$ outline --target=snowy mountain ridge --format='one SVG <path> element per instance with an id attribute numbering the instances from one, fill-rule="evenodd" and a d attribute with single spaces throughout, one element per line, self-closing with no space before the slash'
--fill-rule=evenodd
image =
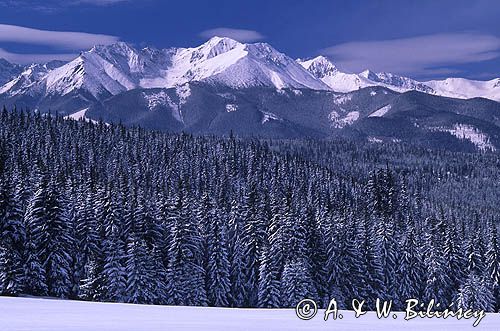
<path id="1" fill-rule="evenodd" d="M 195 48 L 173 48 L 160 50 L 152 48 L 136 49 L 127 43 L 121 42 L 107 46 L 95 46 L 90 50 L 82 53 L 75 59 L 61 66 L 54 68 L 35 64 L 27 68 L 18 76 L 1 87 L 0 94 L 11 96 L 23 94 L 44 97 L 57 95 L 62 96 L 75 92 L 99 100 L 136 88 L 168 88 L 194 81 L 208 82 L 236 88 L 256 86 L 265 86 L 277 88 L 304 88 L 320 90 L 329 90 L 328 86 L 316 78 L 292 59 L 265 43 L 243 44 L 228 38 L 214 37 L 207 42 Z"/>
<path id="2" fill-rule="evenodd" d="M 314 58 L 306 60 L 298 59 L 297 62 L 336 92 L 351 92 L 358 89 L 373 86 L 381 86 L 399 92 L 405 92 L 413 90 L 429 94 L 462 99 L 468 99 L 477 97 L 481 97 L 497 101 L 500 101 L 500 78 L 493 79 L 489 81 L 479 81 L 462 78 L 449 78 L 442 80 L 434 80 L 422 82 L 406 77 L 384 72 L 380 73 L 376 73 L 370 70 L 366 70 L 360 73 L 345 73 L 339 70 L 330 59 L 324 56 L 319 56 Z"/>
<path id="3" fill-rule="evenodd" d="M 103 100 L 111 96 L 137 88 L 168 88 L 196 81 L 236 88 L 261 86 L 279 89 L 286 88 L 301 88 L 317 90 L 331 90 L 345 93 L 372 86 L 380 86 L 399 92 L 414 90 L 430 94 L 463 99 L 479 97 L 500 101 L 500 78 L 487 81 L 477 81 L 460 78 L 420 82 L 413 79 L 389 73 L 377 73 L 367 70 L 357 74 L 342 72 L 328 57 L 320 56 L 306 60 L 294 60 L 265 43 L 244 44 L 226 37 L 214 37 L 198 47 L 157 49 L 149 47 L 138 49 L 124 42 L 120 42 L 105 46 L 95 46 L 67 63 L 54 61 L 47 64 L 35 64 L 23 68 L 0 59 L 0 96 L 7 97 L 26 95 L 35 98 L 42 98 L 62 96 L 74 93 L 82 100 Z"/>

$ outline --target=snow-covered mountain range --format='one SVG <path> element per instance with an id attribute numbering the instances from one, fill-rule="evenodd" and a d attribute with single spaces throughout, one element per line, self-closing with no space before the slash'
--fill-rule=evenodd
<path id="1" fill-rule="evenodd" d="M 423 82 L 389 73 L 377 73 L 367 70 L 357 74 L 343 72 L 328 58 L 321 56 L 308 60 L 295 60 L 264 43 L 246 44 L 227 38 L 214 37 L 198 47 L 158 49 L 148 47 L 139 49 L 122 42 L 105 46 L 96 46 L 68 62 L 55 61 L 23 67 L 0 60 L 0 106 L 14 107 L 42 112 L 56 112 L 69 118 L 118 123 L 174 132 L 185 131 L 196 133 L 225 134 L 231 131 L 242 136 L 256 136 L 274 138 L 328 138 L 339 135 L 357 140 L 403 142 L 424 146 L 469 151 L 473 150 L 498 151 L 500 147 L 500 79 L 482 82 L 458 78 Z"/>
<path id="2" fill-rule="evenodd" d="M 430 94 L 464 99 L 478 97 L 500 101 L 500 78 L 487 81 L 476 81 L 460 78 L 454 78 L 438 81 L 419 82 L 413 79 L 389 73 L 377 73 L 367 70 L 360 73 L 346 73 L 339 70 L 331 60 L 323 56 L 307 60 L 294 60 L 265 43 L 245 44 L 228 38 L 214 37 L 200 46 L 192 48 L 174 48 L 162 49 L 148 48 L 138 49 L 126 43 L 121 42 L 106 46 L 95 46 L 90 50 L 82 53 L 72 61 L 65 63 L 55 61 L 47 64 L 34 64 L 24 68 L 0 59 L 0 98 L 12 98 L 27 95 L 33 98 L 56 98 L 70 94 L 81 99 L 103 100 L 111 96 L 137 88 L 168 88 L 191 82 L 198 81 L 235 88 L 262 86 L 277 88 L 303 88 L 317 90 L 332 90 L 338 92 L 349 92 L 371 86 L 381 86 L 399 92 L 414 90 Z"/>
<path id="3" fill-rule="evenodd" d="M 57 95 L 62 96 L 78 91 L 84 98 L 90 96 L 98 100 L 136 88 L 167 88 L 194 81 L 202 81 L 237 88 L 256 86 L 272 86 L 278 88 L 290 87 L 322 90 L 329 89 L 327 85 L 313 76 L 294 60 L 265 43 L 243 44 L 228 38 L 214 37 L 199 47 L 191 48 L 173 48 L 160 50 L 152 48 L 137 49 L 126 43 L 121 42 L 107 46 L 96 46 L 69 62 L 58 67 L 51 67 L 47 65 L 35 64 L 26 68 L 19 74 L 0 88 L 0 94 L 9 96 L 26 95 L 44 97 Z"/>
<path id="4" fill-rule="evenodd" d="M 367 70 L 360 73 L 345 73 L 339 70 L 331 60 L 323 56 L 319 56 L 308 60 L 297 59 L 300 64 L 315 76 L 326 84 L 333 90 L 339 92 L 350 92 L 362 88 L 373 86 L 382 86 L 398 92 L 404 92 L 414 90 L 435 95 L 463 99 L 468 99 L 476 97 L 480 97 L 500 101 L 500 78 L 493 79 L 488 81 L 479 81 L 460 78 L 450 78 L 442 80 L 434 80 L 422 82 L 410 78 L 388 73 L 377 73 Z"/>

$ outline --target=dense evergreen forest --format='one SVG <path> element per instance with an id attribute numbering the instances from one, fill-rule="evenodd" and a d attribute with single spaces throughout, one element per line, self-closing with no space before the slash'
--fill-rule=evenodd
<path id="1" fill-rule="evenodd" d="M 444 306 L 455 302 L 457 306 L 496 311 L 500 308 L 500 262 L 497 227 L 500 216 L 500 156 L 494 152 L 469 154 L 426 150 L 400 144 L 364 144 L 345 141 L 279 141 L 170 134 L 101 123 L 97 124 L 4 110 L 0 116 L 0 294 L 5 295 L 30 295 L 103 301 L 157 304 L 235 307 L 293 307 L 304 298 L 312 298 L 324 304 L 334 297 L 348 309 L 352 298 L 366 299 L 373 309 L 373 298 L 394 299 L 395 309 L 401 309 L 407 298 L 435 299 Z"/>

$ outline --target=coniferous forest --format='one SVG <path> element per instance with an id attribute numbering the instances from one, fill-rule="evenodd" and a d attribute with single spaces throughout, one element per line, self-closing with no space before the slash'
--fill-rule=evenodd
<path id="1" fill-rule="evenodd" d="M 443 306 L 453 303 L 460 307 L 497 311 L 500 307 L 500 261 L 497 227 L 500 220 L 500 158 L 498 153 L 456 153 L 423 149 L 402 144 L 353 143 L 348 141 L 264 140 L 163 133 L 102 123 L 96 124 L 50 116 L 3 110 L 0 118 L 0 294 L 13 296 L 30 295 L 112 302 L 229 307 L 293 307 L 303 298 L 312 298 L 323 305 L 335 297 L 342 308 L 349 308 L 352 298 L 366 299 L 373 309 L 374 298 L 393 299 L 395 309 L 401 309 L 406 299 L 436 300 Z"/>

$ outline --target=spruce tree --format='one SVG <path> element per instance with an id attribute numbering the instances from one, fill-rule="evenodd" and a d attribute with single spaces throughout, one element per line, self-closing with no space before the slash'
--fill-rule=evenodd
<path id="1" fill-rule="evenodd" d="M 0 179 L 0 294 L 5 295 L 17 295 L 23 292 L 24 284 L 24 267 L 23 263 L 24 247 L 26 240 L 26 236 L 21 207 L 20 203 L 11 185 L 9 178 L 2 176 Z"/>
<path id="2" fill-rule="evenodd" d="M 404 306 L 406 300 L 412 298 L 422 300 L 423 294 L 423 290 L 425 287 L 425 271 L 418 244 L 413 221 L 408 220 L 406 226 L 405 234 L 401 250 L 400 259 L 398 260 L 397 275 L 396 277 L 398 286 L 397 291 L 397 306 L 401 308 Z"/>
<path id="3" fill-rule="evenodd" d="M 25 265 L 24 269 L 25 273 L 25 293 L 32 295 L 38 295 L 43 296 L 48 295 L 48 287 L 46 273 L 44 266 L 44 245 L 49 239 L 47 235 L 46 228 L 47 207 L 46 202 L 48 198 L 48 181 L 45 174 L 41 174 L 38 180 L 37 189 L 26 210 L 25 221 L 27 236 L 25 248 Z"/>
<path id="4" fill-rule="evenodd" d="M 229 258 L 227 248 L 227 228 L 225 219 L 221 217 L 222 213 L 218 212 L 215 208 L 205 214 L 208 219 L 207 252 L 208 257 L 207 272 L 207 294 L 209 305 L 217 307 L 227 307 L 229 304 L 231 284 L 230 283 L 230 273 Z"/>
<path id="5" fill-rule="evenodd" d="M 184 181 L 179 183 L 179 188 L 174 209 L 169 212 L 172 219 L 172 225 L 171 242 L 169 248 L 169 262 L 167 270 L 167 275 L 169 279 L 169 284 L 167 288 L 167 294 L 169 302 L 178 305 L 201 306 L 207 305 L 207 299 L 205 285 L 205 271 L 203 267 L 203 263 L 202 240 L 200 232 L 199 222 L 193 212 L 196 206 L 193 200 L 188 195 L 187 183 Z"/>
<path id="6" fill-rule="evenodd" d="M 127 285 L 126 290 L 126 300 L 130 303 L 134 303 L 153 304 L 159 293 L 155 292 L 155 272 L 154 268 L 155 266 L 147 249 L 145 240 L 131 237 L 127 245 L 126 272 Z"/>
<path id="7" fill-rule="evenodd" d="M 478 310 L 493 311 L 495 305 L 495 301 L 492 293 L 491 286 L 487 280 L 474 273 L 471 273 L 463 285 L 459 288 L 457 297 L 456 298 L 456 304 L 458 308 L 467 309 Z"/>
<path id="8" fill-rule="evenodd" d="M 103 224 L 103 228 L 102 251 L 103 255 L 102 280 L 102 296 L 104 301 L 122 302 L 127 300 L 126 293 L 126 275 L 125 264 L 126 250 L 125 243 L 122 238 L 122 233 L 124 224 L 120 207 L 116 205 L 109 188 L 105 191 L 101 191 L 102 199 L 98 205 L 98 216 Z"/>

